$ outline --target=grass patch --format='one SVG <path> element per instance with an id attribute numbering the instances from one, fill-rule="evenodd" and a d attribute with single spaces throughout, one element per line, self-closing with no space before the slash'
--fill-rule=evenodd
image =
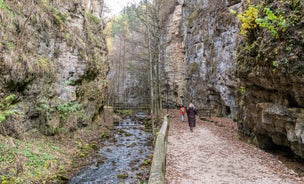
<path id="1" fill-rule="evenodd" d="M 55 24 L 60 25 L 64 24 L 65 23 L 67 19 L 67 15 L 66 14 L 61 12 L 57 9 L 54 7 L 50 7 L 50 11 L 51 11 L 54 18 Z"/>
<path id="2" fill-rule="evenodd" d="M 86 156 L 91 152 L 89 151 L 95 150 L 92 148 L 96 146 L 93 144 L 85 144 L 79 143 L 78 148 L 79 152 L 78 150 L 78 156 L 82 158 L 88 157 Z"/>

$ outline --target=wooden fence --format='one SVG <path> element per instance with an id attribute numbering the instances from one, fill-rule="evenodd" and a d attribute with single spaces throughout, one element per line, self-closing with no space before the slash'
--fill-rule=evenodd
<path id="1" fill-rule="evenodd" d="M 148 104 L 144 104 L 144 103 L 136 105 L 124 103 L 109 103 L 104 107 L 107 108 L 119 110 L 131 109 L 136 110 L 149 110 L 150 108 L 150 107 L 146 105 Z"/>
<path id="2" fill-rule="evenodd" d="M 158 133 L 155 144 L 151 169 L 150 171 L 150 175 L 148 184 L 164 184 L 165 182 L 166 161 L 167 143 L 168 134 L 169 128 L 169 119 L 168 115 L 166 115 L 159 133 Z"/>

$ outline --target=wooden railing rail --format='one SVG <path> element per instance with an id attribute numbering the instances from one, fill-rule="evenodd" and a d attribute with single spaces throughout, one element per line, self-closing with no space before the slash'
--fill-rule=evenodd
<path id="1" fill-rule="evenodd" d="M 201 114 L 207 115 L 210 119 L 212 113 L 212 109 L 210 108 L 198 108 L 197 111 Z"/>
<path id="2" fill-rule="evenodd" d="M 168 134 L 169 128 L 169 115 L 165 115 L 163 123 L 162 126 L 157 136 L 153 155 L 152 165 L 151 167 L 149 180 L 148 184 L 164 184 L 165 182 L 166 161 L 167 143 Z"/>

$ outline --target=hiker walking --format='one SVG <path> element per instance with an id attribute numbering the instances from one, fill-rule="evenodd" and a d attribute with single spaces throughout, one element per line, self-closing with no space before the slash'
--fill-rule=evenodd
<path id="1" fill-rule="evenodd" d="M 195 117 L 197 113 L 197 111 L 195 107 L 192 103 L 190 103 L 187 109 L 188 123 L 189 123 L 190 131 L 193 132 L 193 127 L 195 127 L 196 123 L 196 117 Z"/>
<path id="2" fill-rule="evenodd" d="M 181 115 L 182 122 L 184 123 L 185 121 L 186 108 L 185 108 L 183 104 L 182 103 L 180 110 L 179 111 Z"/>

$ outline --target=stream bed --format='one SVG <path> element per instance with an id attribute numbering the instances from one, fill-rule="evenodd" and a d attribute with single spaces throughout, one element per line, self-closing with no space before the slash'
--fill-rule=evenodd
<path id="1" fill-rule="evenodd" d="M 81 172 L 76 176 L 70 180 L 69 184 L 118 184 L 122 183 L 127 184 L 142 183 L 148 180 L 150 170 L 151 156 L 153 152 L 153 148 L 152 144 L 153 136 L 151 132 L 146 132 L 144 124 L 140 121 L 133 118 L 127 117 L 127 118 L 115 124 L 113 131 L 112 139 L 106 140 L 103 147 L 99 151 L 102 161 L 95 161 L 97 162 Z"/>

